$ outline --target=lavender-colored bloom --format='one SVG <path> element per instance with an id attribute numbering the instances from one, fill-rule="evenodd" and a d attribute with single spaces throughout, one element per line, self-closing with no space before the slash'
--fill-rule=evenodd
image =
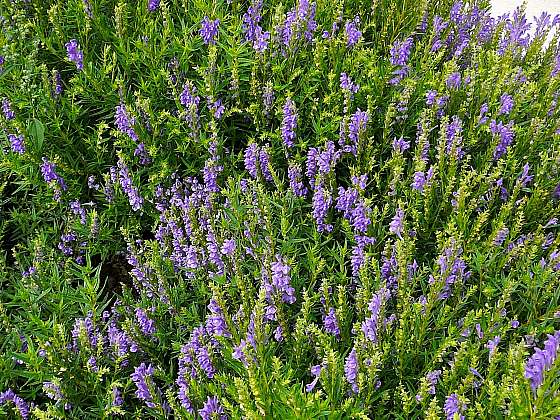
<path id="1" fill-rule="evenodd" d="M 139 163 L 144 166 L 149 164 L 151 161 L 151 159 L 145 147 L 145 143 L 139 143 L 133 153 L 134 156 L 139 158 Z"/>
<path id="2" fill-rule="evenodd" d="M 146 406 L 152 408 L 156 407 L 153 396 L 152 397 L 151 389 L 154 386 L 152 377 L 154 372 L 154 369 L 150 363 L 147 367 L 144 362 L 140 364 L 140 365 L 136 367 L 133 374 L 131 374 L 131 378 L 134 382 L 137 388 L 135 393 L 136 397 L 145 402 Z"/>
<path id="3" fill-rule="evenodd" d="M 153 12 L 157 10 L 159 6 L 160 2 L 160 0 L 149 0 L 148 3 L 148 11 Z"/>
<path id="4" fill-rule="evenodd" d="M 359 85 L 355 84 L 348 75 L 344 72 L 340 74 L 340 87 L 344 90 L 352 94 L 356 94 L 359 89 Z"/>
<path id="5" fill-rule="evenodd" d="M 13 403 L 15 407 L 18 411 L 22 419 L 29 419 L 29 406 L 27 402 L 22 398 L 15 393 L 14 393 L 12 389 L 9 389 L 5 391 L 0 393 L 0 405 L 7 404 L 5 403 L 9 402 Z"/>
<path id="6" fill-rule="evenodd" d="M 50 381 L 47 381 L 43 382 L 43 389 L 47 396 L 49 398 L 57 402 L 59 402 L 65 399 L 65 397 L 60 388 L 58 385 Z"/>
<path id="7" fill-rule="evenodd" d="M 258 147 L 255 143 L 251 143 L 246 149 L 244 155 L 244 160 L 245 168 L 253 179 L 256 179 L 258 174 Z"/>
<path id="8" fill-rule="evenodd" d="M 137 324 L 144 335 L 150 336 L 156 333 L 155 322 L 147 316 L 146 312 L 141 308 L 137 308 L 135 312 Z"/>
<path id="9" fill-rule="evenodd" d="M 344 152 L 350 152 L 356 156 L 358 151 L 359 137 L 365 132 L 367 124 L 369 120 L 369 115 L 366 111 L 362 111 L 358 108 L 356 112 L 351 116 L 350 121 L 348 127 L 348 136 L 350 140 L 350 144 L 343 147 Z"/>
<path id="10" fill-rule="evenodd" d="M 267 298 L 269 298 L 275 294 L 279 294 L 284 302 L 292 304 L 296 301 L 295 290 L 291 285 L 290 268 L 283 260 L 280 256 L 276 256 L 276 261 L 271 263 L 272 280 L 271 283 L 265 282 L 265 287 L 267 294 Z"/>
<path id="11" fill-rule="evenodd" d="M 509 94 L 505 93 L 501 95 L 500 102 L 500 108 L 498 114 L 499 115 L 505 114 L 506 115 L 510 113 L 513 108 L 514 104 L 513 98 Z"/>
<path id="12" fill-rule="evenodd" d="M 489 340 L 486 346 L 489 350 L 489 357 L 491 357 L 494 355 L 501 340 L 501 338 L 498 334 L 498 336 L 495 336 L 493 339 Z"/>
<path id="13" fill-rule="evenodd" d="M 401 239 L 402 239 L 403 226 L 404 212 L 400 207 L 396 211 L 395 215 L 390 223 L 389 227 L 389 231 L 394 234 Z"/>
<path id="14" fill-rule="evenodd" d="M 497 232 L 495 237 L 491 244 L 496 247 L 497 247 L 502 245 L 509 233 L 509 229 L 506 227 L 504 227 Z"/>
<path id="15" fill-rule="evenodd" d="M 217 418 L 221 420 L 227 419 L 227 415 L 225 415 L 224 409 L 220 404 L 217 396 L 211 397 L 209 396 L 202 409 L 198 411 L 203 420 L 211 420 Z"/>
<path id="16" fill-rule="evenodd" d="M 217 336 L 226 337 L 232 337 L 228 330 L 224 315 L 222 310 L 215 299 L 212 298 L 209 303 L 208 308 L 211 314 L 207 318 L 205 327 L 208 334 Z"/>
<path id="17" fill-rule="evenodd" d="M 201 28 L 199 31 L 200 36 L 202 37 L 205 44 L 215 44 L 216 40 L 215 41 L 216 36 L 217 38 L 220 21 L 219 19 L 212 21 L 206 15 L 201 22 Z"/>
<path id="18" fill-rule="evenodd" d="M 80 222 L 83 226 L 86 222 L 86 212 L 79 201 L 80 200 L 75 200 L 71 202 L 70 203 L 70 209 L 73 214 L 79 217 L 80 221 Z"/>
<path id="19" fill-rule="evenodd" d="M 338 336 L 340 335 L 340 329 L 338 323 L 338 322 L 334 308 L 330 307 L 328 312 L 324 317 L 323 319 L 325 330 L 326 331 L 331 334 Z"/>
<path id="20" fill-rule="evenodd" d="M 44 157 L 42 157 L 43 162 L 41 166 L 41 172 L 46 183 L 50 183 L 54 180 L 62 190 L 66 190 L 66 185 L 62 177 L 56 173 L 56 165 L 50 162 Z"/>
<path id="21" fill-rule="evenodd" d="M 465 407 L 463 403 L 459 399 L 457 394 L 453 393 L 447 397 L 444 406 L 444 410 L 447 420 L 455 420 L 455 414 L 459 415 L 459 419 L 464 420 L 462 413 Z"/>
<path id="22" fill-rule="evenodd" d="M 129 136 L 132 140 L 136 142 L 138 141 L 138 137 L 134 130 L 133 126 L 136 124 L 135 118 L 129 116 L 126 110 L 126 106 L 122 103 L 116 107 L 115 117 L 115 124 L 118 130 L 123 133 Z"/>
<path id="23" fill-rule="evenodd" d="M 407 65 L 408 60 L 410 56 L 411 50 L 413 46 L 413 39 L 410 37 L 403 41 L 395 41 L 390 51 L 390 61 L 391 65 L 396 66 L 403 66 Z"/>
<path id="24" fill-rule="evenodd" d="M 535 348 L 535 352 L 528 360 L 525 366 L 525 378 L 529 379 L 531 383 L 531 387 L 534 392 L 541 386 L 544 380 L 544 373 L 551 369 L 560 351 L 560 330 L 552 334 L 548 334 L 543 349 Z"/>
<path id="25" fill-rule="evenodd" d="M 529 30 L 532 24 L 528 23 L 525 15 L 519 6 L 514 12 L 513 19 L 506 19 L 506 30 L 498 45 L 498 54 L 503 55 L 509 47 L 515 50 L 528 47 L 530 42 L 530 37 Z"/>
<path id="26" fill-rule="evenodd" d="M 124 401 L 122 397 L 122 394 L 120 390 L 116 385 L 112 389 L 112 406 L 114 407 L 118 407 L 122 405 Z"/>
<path id="27" fill-rule="evenodd" d="M 315 19 L 316 7 L 316 3 L 310 3 L 309 0 L 298 0 L 296 6 L 287 13 L 284 23 L 279 26 L 278 31 L 280 42 L 286 47 L 292 47 L 295 43 L 297 41 L 303 38 L 308 42 L 312 41 L 314 31 L 318 28 Z"/>
<path id="28" fill-rule="evenodd" d="M 273 180 L 272 174 L 270 170 L 270 158 L 268 152 L 265 148 L 261 148 L 259 152 L 259 166 L 264 179 L 269 182 L 272 182 Z"/>
<path id="29" fill-rule="evenodd" d="M 83 70 L 83 52 L 79 49 L 79 45 L 77 40 L 73 39 L 65 44 L 67 51 L 67 55 L 69 60 L 75 63 L 78 70 Z"/>
<path id="30" fill-rule="evenodd" d="M 118 175 L 118 179 L 122 189 L 124 193 L 128 196 L 130 205 L 135 212 L 141 209 L 144 201 L 140 195 L 138 189 L 133 185 L 131 177 L 128 168 L 123 161 L 119 158 L 117 166 L 119 170 Z"/>
<path id="31" fill-rule="evenodd" d="M 426 94 L 426 105 L 431 106 L 435 104 L 436 102 L 437 97 L 438 93 L 436 90 L 429 90 Z"/>
<path id="32" fill-rule="evenodd" d="M 313 206 L 312 214 L 317 223 L 317 228 L 318 232 L 328 232 L 332 231 L 332 225 L 325 223 L 328 213 L 329 208 L 332 203 L 332 196 L 330 192 L 324 188 L 323 182 L 319 182 L 315 187 L 313 196 L 312 201 L 312 208 Z"/>
<path id="33" fill-rule="evenodd" d="M 523 170 L 522 173 L 518 178 L 517 180 L 520 184 L 522 188 L 526 187 L 532 180 L 534 177 L 533 175 L 529 175 L 530 167 L 528 163 L 527 163 L 523 166 Z"/>
<path id="34" fill-rule="evenodd" d="M 449 89 L 459 89 L 461 84 L 461 75 L 459 72 L 455 72 L 450 75 L 449 76 L 446 81 L 446 84 Z"/>
<path id="35" fill-rule="evenodd" d="M 458 116 L 453 116 L 451 123 L 448 124 L 447 129 L 446 136 L 447 140 L 446 145 L 446 153 L 451 154 L 455 158 L 459 160 L 464 156 L 464 152 L 462 149 L 462 123 Z"/>
<path id="36" fill-rule="evenodd" d="M 221 249 L 221 253 L 230 257 L 234 255 L 236 248 L 236 243 L 234 239 L 228 239 L 224 241 L 224 242 Z"/>
<path id="37" fill-rule="evenodd" d="M 346 381 L 350 384 L 353 392 L 358 394 L 359 388 L 357 384 L 358 368 L 358 362 L 356 350 L 354 347 L 346 359 L 344 368 L 345 376 Z"/>
<path id="38" fill-rule="evenodd" d="M 290 148 L 294 146 L 294 141 L 296 137 L 295 131 L 297 127 L 297 113 L 295 103 L 288 97 L 283 108 L 283 118 L 281 130 L 281 136 L 283 140 L 286 147 Z"/>
<path id="39" fill-rule="evenodd" d="M 518 320 L 512 320 L 510 326 L 514 329 L 518 328 L 520 324 Z"/>
<path id="40" fill-rule="evenodd" d="M 307 194 L 307 189 L 303 183 L 302 180 L 301 166 L 294 164 L 290 164 L 288 171 L 288 176 L 291 189 L 295 196 L 301 197 L 305 197 Z"/>
<path id="41" fill-rule="evenodd" d="M 225 108 L 223 104 L 221 99 L 218 99 L 210 104 L 210 108 L 213 112 L 213 114 L 216 119 L 220 119 L 222 116 L 225 110 Z"/>
<path id="42" fill-rule="evenodd" d="M 23 154 L 25 153 L 25 144 L 23 135 L 8 134 L 8 139 L 10 142 L 11 149 L 14 153 Z"/>
<path id="43" fill-rule="evenodd" d="M 489 107 L 487 103 L 484 103 L 481 107 L 479 117 L 478 124 L 481 125 L 485 124 L 487 122 L 488 118 L 486 115 L 489 109 Z"/>
<path id="44" fill-rule="evenodd" d="M 359 26 L 360 20 L 359 16 L 355 16 L 355 18 L 351 21 L 347 21 L 345 25 L 345 33 L 348 47 L 352 47 L 357 44 L 360 40 L 362 36 L 362 32 L 359 30 Z"/>
<path id="45" fill-rule="evenodd" d="M 414 173 L 413 181 L 411 185 L 412 188 L 420 192 L 422 192 L 428 180 L 425 173 L 421 171 L 418 171 Z"/>
<path id="46" fill-rule="evenodd" d="M 7 120 L 12 120 L 15 118 L 15 114 L 12 109 L 11 106 L 10 101 L 6 98 L 5 97 L 2 101 L 2 112 L 4 116 Z"/>
<path id="47" fill-rule="evenodd" d="M 262 4 L 262 0 L 253 0 L 247 11 L 243 16 L 243 20 L 242 29 L 245 34 L 245 38 L 247 42 L 251 42 L 254 50 L 260 53 L 264 52 L 268 46 L 268 40 L 270 37 L 270 32 L 264 32 L 262 28 L 259 24 L 262 18 L 261 14 Z"/>
<path id="48" fill-rule="evenodd" d="M 316 365 L 311 367 L 311 373 L 314 377 L 314 379 L 311 383 L 306 385 L 306 392 L 312 392 L 316 385 L 319 379 L 322 368 L 322 365 Z"/>
<path id="49" fill-rule="evenodd" d="M 399 154 L 403 154 L 402 153 L 410 148 L 410 142 L 405 141 L 403 137 L 399 137 L 401 138 L 395 138 L 392 144 L 393 149 Z"/>
<path id="50" fill-rule="evenodd" d="M 552 194 L 552 197 L 555 199 L 560 199 L 560 182 L 555 188 Z"/>
<path id="51" fill-rule="evenodd" d="M 389 297 L 389 292 L 386 288 L 382 287 L 376 294 L 374 294 L 369 304 L 368 308 L 370 312 L 370 317 L 366 318 L 362 323 L 361 328 L 367 340 L 377 344 L 378 340 L 377 332 L 379 325 L 379 319 L 381 312 L 382 307 Z"/>
<path id="52" fill-rule="evenodd" d="M 431 395 L 435 395 L 435 386 L 437 383 L 442 372 L 441 370 L 433 370 L 435 371 L 431 371 L 426 374 L 426 379 L 429 385 L 428 393 Z"/>
<path id="53" fill-rule="evenodd" d="M 262 98 L 263 98 L 264 113 L 267 117 L 270 113 L 274 100 L 275 94 L 274 96 L 274 91 L 272 83 L 268 82 L 265 86 L 264 85 Z"/>
<path id="54" fill-rule="evenodd" d="M 503 125 L 502 121 L 498 123 L 493 119 L 490 123 L 490 129 L 493 135 L 498 135 L 500 139 L 494 151 L 494 159 L 496 160 L 503 156 L 513 141 L 514 137 L 513 124 L 513 120 L 507 125 Z"/>
<path id="55" fill-rule="evenodd" d="M 408 62 L 413 44 L 413 39 L 410 37 L 403 41 L 395 41 L 390 51 L 390 64 L 398 67 L 393 72 L 394 78 L 388 82 L 393 85 L 397 85 L 403 78 L 407 76 L 409 69 Z"/>

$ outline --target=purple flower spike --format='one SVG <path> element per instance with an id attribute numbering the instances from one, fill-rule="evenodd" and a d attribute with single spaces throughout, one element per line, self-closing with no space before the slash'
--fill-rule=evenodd
<path id="1" fill-rule="evenodd" d="M 67 55 L 69 60 L 75 63 L 78 70 L 83 70 L 83 52 L 79 49 L 79 45 L 77 40 L 73 39 L 66 43 L 65 46 L 67 50 Z"/>
<path id="2" fill-rule="evenodd" d="M 201 23 L 201 28 L 199 31 L 200 36 L 202 37 L 205 44 L 215 44 L 218 33 L 219 24 L 221 23 L 219 19 L 212 21 L 206 15 Z"/>

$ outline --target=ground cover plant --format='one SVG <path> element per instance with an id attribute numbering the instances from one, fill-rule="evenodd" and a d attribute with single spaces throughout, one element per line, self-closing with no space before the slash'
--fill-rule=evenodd
<path id="1" fill-rule="evenodd" d="M 544 15 L 529 23 L 521 9 L 495 19 L 487 2 L 400 0 L 254 0 L 250 1 L 148 0 L 1 0 L 0 73 L 0 418 L 172 418 L 176 419 L 275 418 L 489 418 L 560 419 L 560 118 L 560 16 Z"/>

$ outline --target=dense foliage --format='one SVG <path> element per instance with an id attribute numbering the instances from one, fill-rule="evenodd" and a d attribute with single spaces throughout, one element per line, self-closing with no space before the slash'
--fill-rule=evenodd
<path id="1" fill-rule="evenodd" d="M 521 9 L 495 19 L 487 4 L 424 0 L 229 0 L 25 0 L 0 0 L 0 146 L 0 417 L 17 418 L 429 418 L 551 419 L 560 416 L 560 108 L 560 18 L 544 14 L 530 25 Z"/>

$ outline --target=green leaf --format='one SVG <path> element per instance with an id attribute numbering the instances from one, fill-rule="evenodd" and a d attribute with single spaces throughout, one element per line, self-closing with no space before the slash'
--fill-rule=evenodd
<path id="1" fill-rule="evenodd" d="M 44 135 L 45 129 L 43 124 L 37 119 L 33 119 L 29 124 L 27 129 L 28 133 L 33 139 L 35 143 L 37 151 L 41 152 L 43 147 L 44 139 Z"/>

